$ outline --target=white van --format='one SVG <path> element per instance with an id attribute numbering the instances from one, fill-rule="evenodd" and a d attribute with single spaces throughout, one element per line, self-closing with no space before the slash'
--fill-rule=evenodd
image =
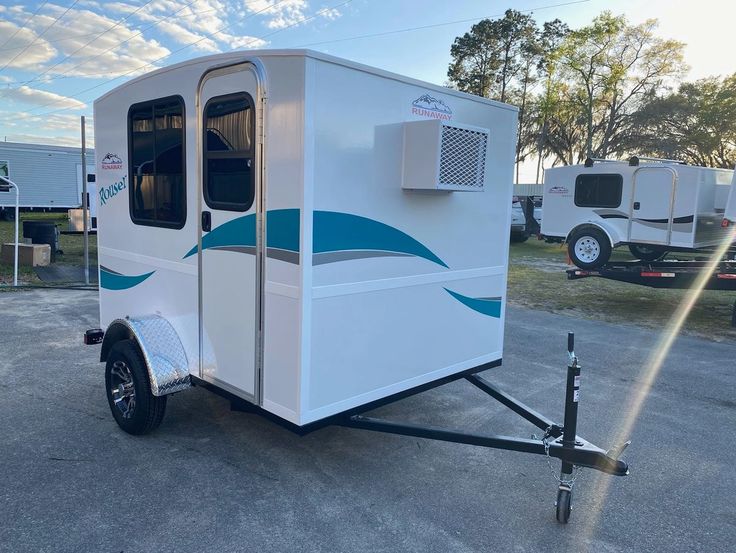
<path id="1" fill-rule="evenodd" d="M 567 242 L 570 260 L 583 270 L 603 266 L 609 259 L 613 248 L 626 244 L 634 256 L 644 261 L 652 261 L 660 258 L 669 251 L 691 251 L 716 246 L 728 235 L 721 222 L 733 174 L 732 170 L 697 167 L 671 161 L 633 157 L 628 161 L 587 160 L 585 164 L 546 169 L 544 179 L 544 216 L 542 220 L 542 234 L 549 239 Z"/>

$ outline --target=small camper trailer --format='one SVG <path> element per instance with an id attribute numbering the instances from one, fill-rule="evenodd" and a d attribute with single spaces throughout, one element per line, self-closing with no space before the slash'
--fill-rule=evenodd
<path id="1" fill-rule="evenodd" d="M 101 324 L 106 329 L 101 360 L 135 359 L 150 369 L 151 404 L 196 382 L 220 389 L 300 426 L 451 375 L 499 365 L 502 355 L 512 178 L 517 112 L 513 107 L 308 51 L 267 51 L 218 55 L 189 61 L 136 78 L 95 101 L 96 150 L 110 153 L 98 162 L 97 183 Z M 115 369 L 107 375 L 111 405 L 125 406 L 130 373 Z M 161 419 L 126 417 L 126 410 L 113 409 L 116 419 L 126 430 L 142 431 Z"/>
<path id="2" fill-rule="evenodd" d="M 580 374 L 570 335 L 564 426 L 554 423 L 475 374 L 502 363 L 512 183 L 517 119 L 516 108 L 310 51 L 290 50 L 223 54 L 185 62 L 130 81 L 94 102 L 97 150 L 109 153 L 97 163 L 98 241 L 101 325 L 85 333 L 85 343 L 100 343 L 109 405 L 119 427 L 132 434 L 148 433 L 161 423 L 168 395 L 197 384 L 229 399 L 234 407 L 262 414 L 301 434 L 329 424 L 543 455 L 561 460 L 556 519 L 568 522 L 575 465 L 618 475 L 628 474 L 628 465 L 617 458 L 624 446 L 606 452 L 576 435 Z M 545 432 L 541 438 L 519 438 L 448 430 L 363 416 L 370 408 L 462 378 Z"/>
<path id="3" fill-rule="evenodd" d="M 567 242 L 570 259 L 581 269 L 593 269 L 606 264 L 614 247 L 627 244 L 633 255 L 644 261 L 655 261 L 669 251 L 687 251 L 715 247 L 728 235 L 720 224 L 734 171 L 691 166 L 676 162 L 633 157 L 630 161 L 587 160 L 585 164 L 547 169 L 544 178 L 544 217 L 542 221 L 542 234 L 548 238 Z"/>

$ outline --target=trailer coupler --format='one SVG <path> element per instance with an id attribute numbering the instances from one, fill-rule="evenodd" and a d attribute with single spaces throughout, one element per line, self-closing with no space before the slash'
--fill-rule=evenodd
<path id="1" fill-rule="evenodd" d="M 559 425 L 524 404 L 476 374 L 467 375 L 465 379 L 532 424 L 545 432 L 541 439 L 533 436 L 529 439 L 498 435 L 477 434 L 403 422 L 396 422 L 354 413 L 337 423 L 343 426 L 380 432 L 457 443 L 542 455 L 561 460 L 561 470 L 559 478 L 555 477 L 559 484 L 556 505 L 556 517 L 559 522 L 567 524 L 571 511 L 572 491 L 576 476 L 575 470 L 586 467 L 617 476 L 623 476 L 629 473 L 628 464 L 618 458 L 630 442 L 606 451 L 594 445 L 576 434 L 580 383 L 580 366 L 574 352 L 574 334 L 568 333 L 568 350 L 570 361 L 567 372 L 564 424 Z"/>

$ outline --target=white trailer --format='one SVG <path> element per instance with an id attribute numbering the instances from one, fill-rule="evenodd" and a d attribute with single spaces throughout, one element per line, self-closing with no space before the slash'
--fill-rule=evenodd
<path id="1" fill-rule="evenodd" d="M 593 269 L 606 264 L 613 248 L 627 244 L 633 255 L 644 261 L 652 261 L 660 258 L 669 251 L 690 251 L 714 247 L 727 237 L 727 232 L 720 226 L 733 172 L 729 170 L 690 166 L 676 162 L 633 157 L 630 161 L 587 160 L 585 164 L 547 169 L 544 178 L 544 214 L 541 231 L 545 237 L 567 242 L 570 259 L 581 269 Z"/>
<path id="2" fill-rule="evenodd" d="M 94 102 L 96 149 L 108 153 L 112 162 L 98 161 L 98 239 L 101 330 L 87 331 L 86 343 L 102 343 L 108 399 L 115 420 L 127 432 L 140 435 L 161 423 L 168 395 L 198 384 L 229 398 L 237 406 L 266 415 L 299 432 L 336 420 L 355 426 L 550 455 L 567 460 L 565 474 L 572 473 L 572 462 L 623 475 L 627 465 L 588 443 L 576 447 L 574 428 L 563 448 L 561 428 L 504 395 L 503 402 L 550 432 L 538 441 L 448 433 L 427 436 L 429 430 L 345 416 L 464 376 L 489 394 L 501 393 L 474 374 L 502 363 L 510 214 L 517 115 L 516 108 L 310 51 L 284 50 L 228 53 L 192 60 L 136 78 Z"/>
<path id="3" fill-rule="evenodd" d="M 0 176 L 8 177 L 18 184 L 20 192 L 20 210 L 40 209 L 47 210 L 64 210 L 81 206 L 82 180 L 81 148 L 76 148 L 52 145 L 6 142 L 0 142 Z M 14 208 L 14 199 L 0 195 L 0 215 L 11 215 Z M 94 150 L 87 152 L 88 174 L 94 174 Z"/>

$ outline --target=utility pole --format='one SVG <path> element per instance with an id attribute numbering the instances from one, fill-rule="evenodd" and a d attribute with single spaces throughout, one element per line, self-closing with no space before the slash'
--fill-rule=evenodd
<path id="1" fill-rule="evenodd" d="M 81 154 L 82 176 L 82 200 L 83 222 L 84 250 L 84 265 L 85 285 L 89 285 L 89 246 L 88 223 L 88 209 L 87 178 L 86 155 L 85 116 L 81 116 Z"/>

